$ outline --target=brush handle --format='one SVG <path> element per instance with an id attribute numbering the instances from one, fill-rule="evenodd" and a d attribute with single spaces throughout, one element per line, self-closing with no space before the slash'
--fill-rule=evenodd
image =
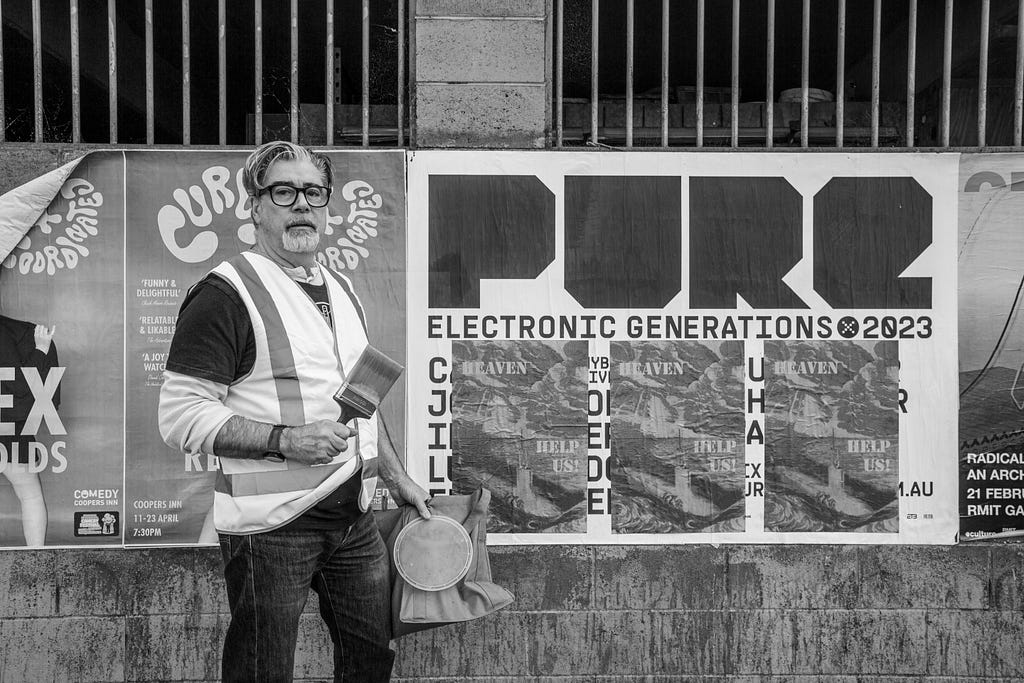
<path id="1" fill-rule="evenodd" d="M 369 418 L 374 414 L 376 407 L 367 399 L 361 396 L 358 391 L 347 385 L 334 396 L 334 399 L 342 410 L 338 421 L 345 424 L 356 417 Z"/>
<path id="2" fill-rule="evenodd" d="M 346 424 L 356 418 L 363 416 L 350 406 L 345 403 L 338 401 L 341 408 L 341 414 L 338 420 L 341 424 Z"/>

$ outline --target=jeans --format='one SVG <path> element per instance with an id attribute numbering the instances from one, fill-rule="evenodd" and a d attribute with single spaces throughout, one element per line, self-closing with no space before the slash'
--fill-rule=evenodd
<path id="1" fill-rule="evenodd" d="M 372 512 L 366 512 L 348 530 L 273 531 L 249 535 L 219 535 L 231 616 L 223 650 L 222 673 L 223 681 L 292 681 L 299 618 L 311 587 L 319 596 L 320 613 L 329 630 L 334 646 L 334 680 L 339 683 L 389 681 L 394 654 L 390 649 L 390 596 L 389 561 Z"/>

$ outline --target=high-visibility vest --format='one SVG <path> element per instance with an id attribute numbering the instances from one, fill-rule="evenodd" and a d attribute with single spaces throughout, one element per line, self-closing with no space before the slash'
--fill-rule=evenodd
<path id="1" fill-rule="evenodd" d="M 342 385 L 346 368 L 351 368 L 368 343 L 363 310 L 347 278 L 322 266 L 334 323 L 332 330 L 312 300 L 291 277 L 269 258 L 247 251 L 220 264 L 212 271 L 233 285 L 248 310 L 256 345 L 255 362 L 250 374 L 230 385 L 224 404 L 240 416 L 266 423 L 300 426 L 319 420 L 338 420 L 341 409 L 333 397 Z M 249 533 L 271 530 L 287 523 L 315 505 L 362 467 L 362 484 L 359 499 L 360 510 L 368 509 L 377 485 L 377 417 L 349 422 L 357 430 L 347 449 L 327 465 L 309 466 L 287 460 L 279 463 L 261 459 L 221 458 L 215 489 L 214 516 L 217 529 L 227 533 Z"/>

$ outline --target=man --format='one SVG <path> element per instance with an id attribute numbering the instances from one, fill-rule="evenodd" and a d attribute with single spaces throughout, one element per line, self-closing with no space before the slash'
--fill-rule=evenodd
<path id="1" fill-rule="evenodd" d="M 414 504 L 426 519 L 428 494 L 408 477 L 389 442 L 378 454 L 377 417 L 341 425 L 334 394 L 367 342 L 363 310 L 346 277 L 320 266 L 313 256 L 326 226 L 326 207 L 332 189 L 332 169 L 328 157 L 287 142 L 270 142 L 255 150 L 245 163 L 242 180 L 249 195 L 257 242 L 253 249 L 223 262 L 189 291 L 181 308 L 167 363 L 160 399 L 160 431 L 167 443 L 187 453 L 212 452 L 221 458 L 215 491 L 214 516 L 220 539 L 231 617 L 221 662 L 224 681 L 291 681 L 298 624 L 310 587 L 319 595 L 320 611 L 334 642 L 335 681 L 388 681 L 391 669 L 389 560 L 369 508 L 378 470 L 396 501 Z"/>
<path id="2" fill-rule="evenodd" d="M 6 425 L 6 432 L 0 428 L 0 468 L 4 477 L 9 481 L 20 503 L 22 527 L 26 545 L 30 547 L 40 547 L 45 544 L 48 516 L 39 476 L 31 467 L 37 464 L 35 431 L 25 434 L 25 425 L 35 403 L 35 397 L 26 375 L 27 368 L 35 369 L 38 382 L 45 382 L 51 370 L 58 366 L 56 346 L 52 342 L 56 327 L 34 324 L 0 315 L 0 395 L 7 394 L 8 404 L 0 403 L 0 426 Z M 58 384 L 51 399 L 54 409 L 60 406 L 60 389 Z"/>

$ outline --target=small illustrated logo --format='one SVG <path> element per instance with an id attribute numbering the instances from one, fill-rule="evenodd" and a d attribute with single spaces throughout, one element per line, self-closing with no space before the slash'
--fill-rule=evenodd
<path id="1" fill-rule="evenodd" d="M 74 533 L 75 537 L 92 536 L 117 536 L 119 532 L 119 513 L 115 511 L 102 511 L 98 512 L 75 512 L 74 517 Z"/>
<path id="2" fill-rule="evenodd" d="M 840 335 L 844 338 L 850 339 L 856 336 L 859 330 L 859 324 L 857 320 L 849 315 L 839 320 L 837 327 Z"/>

